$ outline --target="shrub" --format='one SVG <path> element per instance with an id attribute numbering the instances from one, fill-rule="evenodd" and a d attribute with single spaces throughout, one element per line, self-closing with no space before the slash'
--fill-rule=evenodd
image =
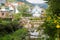
<path id="1" fill-rule="evenodd" d="M 20 28 L 22 28 L 19 23 L 18 21 L 11 21 L 1 20 L 0 25 L 0 36 L 4 36 L 5 34 L 9 34 L 19 29 Z"/>
<path id="2" fill-rule="evenodd" d="M 21 29 L 20 29 L 9 35 L 3 36 L 5 37 L 0 37 L 0 40 L 21 40 L 25 39 L 27 32 L 28 32 L 27 29 L 23 28 Z"/>
<path id="3" fill-rule="evenodd" d="M 21 40 L 25 39 L 27 33 L 28 33 L 27 29 L 23 28 L 24 29 L 20 29 L 14 33 L 13 34 L 13 39 L 16 40 Z"/>

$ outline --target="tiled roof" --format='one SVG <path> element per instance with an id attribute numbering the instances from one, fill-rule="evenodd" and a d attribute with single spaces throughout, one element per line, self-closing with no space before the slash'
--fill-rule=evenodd
<path id="1" fill-rule="evenodd" d="M 14 8 L 14 7 L 11 3 L 7 2 L 9 3 L 5 3 L 5 6 L 9 6 L 9 5 Z"/>

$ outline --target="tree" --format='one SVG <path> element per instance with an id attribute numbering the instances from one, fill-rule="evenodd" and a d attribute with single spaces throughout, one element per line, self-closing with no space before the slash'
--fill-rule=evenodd
<path id="1" fill-rule="evenodd" d="M 21 16 L 22 18 L 22 13 L 18 13 L 16 14 L 17 13 L 13 14 L 13 20 L 17 21 L 20 20 Z"/>
<path id="2" fill-rule="evenodd" d="M 7 2 L 14 2 L 16 0 L 7 0 Z"/>
<path id="3" fill-rule="evenodd" d="M 26 40 L 26 37 L 28 33 L 27 29 L 23 28 L 24 29 L 20 29 L 11 34 L 3 36 L 4 37 L 0 37 L 0 40 Z"/>
<path id="4" fill-rule="evenodd" d="M 20 29 L 15 32 L 14 32 L 12 36 L 14 40 L 27 40 L 25 39 L 27 34 L 28 34 L 28 30 L 24 28 L 23 28 L 21 29 Z"/>
<path id="5" fill-rule="evenodd" d="M 55 40 L 55 38 L 57 35 L 57 29 L 59 29 L 60 27 L 60 20 L 59 22 L 60 18 L 60 7 L 59 3 L 60 5 L 60 0 L 48 0 L 48 4 L 49 6 L 47 10 L 46 9 L 46 14 L 47 16 L 45 20 L 45 23 L 41 26 L 45 27 L 45 33 L 46 33 L 50 36 L 50 40 Z M 60 32 L 58 31 L 59 32 L 58 34 L 58 36 Z M 58 40 L 58 39 L 57 38 L 57 40 Z"/>
<path id="6" fill-rule="evenodd" d="M 50 11 L 54 14 L 52 15 L 56 15 L 60 17 L 60 7 L 59 3 L 60 5 L 60 0 L 48 0 L 49 7 L 49 11 Z"/>
<path id="7" fill-rule="evenodd" d="M 32 15 L 28 13 L 29 7 L 28 5 L 24 4 L 25 5 L 18 6 L 18 10 L 19 10 L 23 17 L 28 16 L 32 16 Z"/>
<path id="8" fill-rule="evenodd" d="M 24 4 L 20 6 L 18 6 L 18 10 L 21 12 L 27 12 L 28 8 L 28 5 Z"/>

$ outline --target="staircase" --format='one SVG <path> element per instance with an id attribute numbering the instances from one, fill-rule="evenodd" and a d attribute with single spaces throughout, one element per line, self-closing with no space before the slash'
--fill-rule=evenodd
<path id="1" fill-rule="evenodd" d="M 27 21 L 31 21 L 29 22 L 33 24 L 31 25 L 34 25 L 34 27 L 38 27 L 44 23 L 44 19 L 42 19 L 46 17 L 41 16 L 43 17 L 21 17 Z"/>

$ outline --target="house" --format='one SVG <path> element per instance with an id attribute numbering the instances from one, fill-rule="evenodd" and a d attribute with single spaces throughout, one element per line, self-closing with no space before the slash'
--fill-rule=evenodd
<path id="1" fill-rule="evenodd" d="M 36 6 L 31 9 L 31 13 L 33 17 L 40 17 L 43 13 L 44 12 L 43 8 L 39 7 L 40 6 Z"/>
<path id="2" fill-rule="evenodd" d="M 4 5 L 9 7 L 9 10 L 15 11 L 12 13 L 19 13 L 18 6 L 24 5 L 24 3 L 22 2 L 14 2 L 12 3 L 9 2 L 5 3 L 6 4 Z"/>
<path id="3" fill-rule="evenodd" d="M 22 2 L 15 2 L 13 3 L 7 2 L 3 5 L 5 6 L 0 7 L 0 18 L 12 18 L 12 14 L 17 13 L 21 12 L 18 10 L 18 6 L 24 5 L 24 3 Z"/>
<path id="4" fill-rule="evenodd" d="M 12 15 L 11 15 L 9 10 L 4 7 L 0 8 L 0 18 L 12 18 Z"/>

